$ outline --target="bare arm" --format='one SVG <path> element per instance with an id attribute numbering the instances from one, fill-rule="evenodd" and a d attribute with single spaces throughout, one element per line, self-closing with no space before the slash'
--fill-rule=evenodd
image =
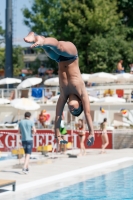
<path id="1" fill-rule="evenodd" d="M 19 137 L 18 138 L 19 144 L 16 145 L 19 146 L 21 142 L 20 143 L 21 132 L 19 128 L 18 129 L 18 133 Z"/>
<path id="2" fill-rule="evenodd" d="M 36 129 L 35 126 L 33 126 L 32 131 L 33 135 L 34 134 L 36 133 Z"/>
<path id="3" fill-rule="evenodd" d="M 81 99 L 82 101 L 83 106 L 86 119 L 86 120 L 88 127 L 90 135 L 93 135 L 94 137 L 94 132 L 92 120 L 90 113 L 90 105 L 89 98 L 86 91 L 85 91 Z"/>
<path id="4" fill-rule="evenodd" d="M 123 68 L 121 63 L 118 63 L 117 68 L 117 70 L 124 70 L 124 68 Z"/>
<path id="5" fill-rule="evenodd" d="M 61 136 L 60 135 L 60 131 L 59 131 L 61 120 L 62 115 L 65 104 L 67 100 L 67 97 L 65 100 L 64 97 L 60 96 L 57 103 L 56 109 L 55 124 L 54 131 L 55 129 L 55 137 Z"/>

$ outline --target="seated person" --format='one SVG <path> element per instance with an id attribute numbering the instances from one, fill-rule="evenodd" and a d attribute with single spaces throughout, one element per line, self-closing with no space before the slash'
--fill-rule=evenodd
<path id="1" fill-rule="evenodd" d="M 46 67 L 45 69 L 43 65 L 42 64 L 38 70 L 38 74 L 40 77 L 45 75 L 46 69 Z"/>
<path id="2" fill-rule="evenodd" d="M 46 99 L 51 99 L 52 95 L 53 96 L 52 92 L 48 89 L 47 88 L 44 95 Z"/>
<path id="3" fill-rule="evenodd" d="M 124 67 L 122 66 L 123 60 L 120 60 L 117 64 L 116 74 L 117 73 L 124 73 Z"/>
<path id="4" fill-rule="evenodd" d="M 105 91 L 103 96 L 105 97 L 108 96 L 113 96 L 114 95 L 114 91 L 110 89 L 106 90 Z"/>
<path id="5" fill-rule="evenodd" d="M 28 98 L 29 96 L 29 90 L 28 89 L 25 89 L 21 90 L 21 97 L 19 98 Z"/>
<path id="6" fill-rule="evenodd" d="M 15 91 L 12 91 L 10 95 L 9 100 L 11 100 L 15 99 Z"/>
<path id="7" fill-rule="evenodd" d="M 133 74 L 133 63 L 129 64 L 130 68 L 130 73 Z"/>

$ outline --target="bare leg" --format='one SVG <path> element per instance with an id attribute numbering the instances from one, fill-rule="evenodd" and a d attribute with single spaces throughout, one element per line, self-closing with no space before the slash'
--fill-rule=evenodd
<path id="1" fill-rule="evenodd" d="M 104 153 L 103 150 L 104 142 L 105 144 L 103 134 L 101 134 L 102 146 L 101 144 L 102 152 L 101 150 L 100 154 Z"/>
<path id="2" fill-rule="evenodd" d="M 85 149 L 84 140 L 85 142 L 85 135 L 83 135 L 81 139 L 82 147 L 83 155 L 85 155 L 86 154 Z"/>
<path id="3" fill-rule="evenodd" d="M 26 169 L 28 168 L 29 164 L 30 154 L 26 154 L 25 156 L 25 160 L 23 168 Z"/>
<path id="4" fill-rule="evenodd" d="M 82 154 L 82 139 L 79 135 L 80 148 L 80 153 L 77 155 L 81 156 Z"/>
<path id="5" fill-rule="evenodd" d="M 65 154 L 66 151 L 66 144 L 63 144 L 63 148 Z M 63 140 L 66 140 L 66 138 L 64 134 L 62 137 Z"/>
<path id="6" fill-rule="evenodd" d="M 66 151 L 66 144 L 60 144 L 60 149 L 61 153 L 65 153 Z M 64 140 L 66 140 L 66 139 L 65 135 L 63 135 L 60 137 Z"/>
<path id="7" fill-rule="evenodd" d="M 104 144 L 102 146 L 102 152 L 105 153 L 105 148 L 108 146 L 109 142 L 107 133 L 106 133 L 102 135 L 104 142 Z"/>
<path id="8" fill-rule="evenodd" d="M 54 38 L 50 37 L 46 38 L 42 36 L 36 36 L 35 37 L 34 32 L 30 32 L 24 39 L 24 41 L 29 43 L 34 42 L 34 43 L 31 47 L 31 48 L 39 46 L 44 47 L 45 50 L 45 46 L 48 47 L 50 47 L 53 51 L 59 55 L 66 56 L 64 57 L 69 57 L 77 55 L 77 50 L 74 44 L 70 42 L 60 41 L 59 41 Z"/>

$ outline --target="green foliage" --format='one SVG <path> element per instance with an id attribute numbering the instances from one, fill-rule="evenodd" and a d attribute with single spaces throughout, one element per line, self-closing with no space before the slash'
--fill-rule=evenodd
<path id="1" fill-rule="evenodd" d="M 18 76 L 21 72 L 21 69 L 25 68 L 24 67 L 23 52 L 21 47 L 19 46 L 15 46 L 17 47 L 13 47 L 13 72 L 14 76 Z M 5 65 L 5 48 L 0 48 L 0 68 L 3 69 L 4 69 Z"/>
<path id="2" fill-rule="evenodd" d="M 24 67 L 23 50 L 22 52 L 23 49 L 19 46 L 17 46 L 13 48 L 13 72 L 14 76 L 18 76 L 21 72 L 21 71 Z"/>
<path id="3" fill-rule="evenodd" d="M 3 69 L 5 64 L 5 49 L 4 48 L 0 48 L 0 69 Z"/>
<path id="4" fill-rule="evenodd" d="M 71 41 L 75 44 L 78 50 L 79 56 L 80 68 L 82 72 L 88 72 L 86 73 L 101 71 L 113 72 L 119 59 L 124 59 L 125 69 L 133 57 L 133 46 L 131 40 L 126 38 L 130 32 L 131 34 L 131 28 L 127 27 L 123 22 L 124 16 L 123 12 L 118 8 L 120 0 L 73 0 L 53 0 L 49 1 L 45 0 L 34 0 L 31 10 L 29 10 L 26 8 L 23 9 L 24 19 L 25 24 L 38 34 L 55 37 L 59 40 Z M 122 4 L 120 5 L 124 7 L 124 4 Z M 121 0 L 124 3 L 124 1 Z"/>

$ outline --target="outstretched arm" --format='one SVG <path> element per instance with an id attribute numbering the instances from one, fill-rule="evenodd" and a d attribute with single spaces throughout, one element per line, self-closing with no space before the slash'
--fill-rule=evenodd
<path id="1" fill-rule="evenodd" d="M 90 113 L 90 104 L 88 95 L 86 91 L 85 91 L 83 95 L 81 100 L 82 100 L 83 107 L 86 119 L 87 124 L 88 126 L 89 132 L 91 136 L 94 136 L 94 132 L 92 120 Z"/>
<path id="2" fill-rule="evenodd" d="M 55 132 L 55 137 L 61 136 L 60 135 L 60 130 L 59 132 L 61 120 L 64 107 L 67 100 L 68 99 L 63 98 L 65 97 L 60 96 L 57 103 L 56 109 L 55 124 L 55 128 L 54 126 Z"/>

